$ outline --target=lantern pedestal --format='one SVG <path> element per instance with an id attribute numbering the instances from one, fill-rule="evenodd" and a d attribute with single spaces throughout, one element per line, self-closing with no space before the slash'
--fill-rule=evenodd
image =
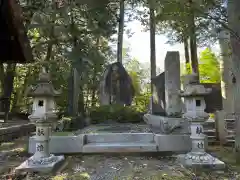
<path id="1" fill-rule="evenodd" d="M 36 158 L 33 156 L 28 159 L 15 169 L 17 173 L 18 172 L 24 171 L 31 172 L 35 172 L 48 173 L 54 170 L 54 169 L 57 165 L 58 164 L 64 160 L 64 156 L 58 156 L 50 155 L 49 157 L 41 158 Z"/>
<path id="2" fill-rule="evenodd" d="M 190 126 L 191 130 L 191 135 L 190 137 L 192 141 L 192 151 L 184 155 L 180 155 L 179 158 L 180 161 L 182 165 L 186 166 L 185 167 L 204 168 L 218 169 L 222 169 L 225 168 L 225 163 L 216 158 L 205 152 L 205 136 L 203 133 L 202 135 L 203 129 L 202 123 L 198 122 L 192 122 Z"/>
<path id="3" fill-rule="evenodd" d="M 185 155 L 179 155 L 179 159 L 182 165 L 186 167 L 193 168 L 209 168 L 218 170 L 220 169 L 224 169 L 225 167 L 225 163 L 207 153 L 198 154 L 190 152 Z"/>
<path id="4" fill-rule="evenodd" d="M 56 156 L 49 153 L 49 140 L 50 140 L 49 136 L 51 132 L 51 128 L 52 120 L 50 120 L 55 118 L 55 114 L 53 113 L 48 113 L 43 117 L 29 116 L 30 121 L 35 121 L 36 125 L 36 151 L 34 155 L 24 162 L 18 167 L 16 168 L 16 172 L 23 171 L 37 172 L 48 173 L 52 171 L 57 164 L 64 160 L 64 156 Z"/>

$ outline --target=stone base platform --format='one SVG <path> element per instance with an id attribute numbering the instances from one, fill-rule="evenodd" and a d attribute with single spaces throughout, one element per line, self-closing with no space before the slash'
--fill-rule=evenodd
<path id="1" fill-rule="evenodd" d="M 154 143 L 138 143 L 140 142 L 132 143 L 126 143 L 122 142 L 120 143 L 90 143 L 83 146 L 83 153 L 116 153 L 135 152 L 157 152 L 157 145 Z"/>
<path id="2" fill-rule="evenodd" d="M 48 173 L 53 171 L 55 167 L 64 160 L 64 156 L 55 156 L 53 154 L 51 158 L 54 160 L 51 160 L 47 163 L 42 162 L 34 163 L 29 162 L 30 159 L 31 161 L 31 158 L 35 158 L 33 156 L 29 158 L 29 159 L 25 161 L 19 166 L 15 169 L 16 174 L 17 173 L 26 172 L 33 172 Z"/>
<path id="3" fill-rule="evenodd" d="M 50 148 L 50 153 L 66 154 L 77 153 L 96 153 L 117 152 L 115 153 L 124 152 L 180 152 L 189 152 L 191 149 L 191 141 L 189 135 L 169 135 L 149 133 L 99 133 L 94 134 L 83 134 L 76 136 L 51 136 L 49 148 Z M 29 138 L 29 153 L 35 153 L 35 136 Z"/>
<path id="4" fill-rule="evenodd" d="M 190 152 L 190 153 L 178 156 L 180 163 L 184 166 L 188 168 L 202 168 L 216 170 L 221 170 L 225 168 L 225 163 L 214 157 L 207 153 L 205 153 L 202 155 L 196 155 Z"/>

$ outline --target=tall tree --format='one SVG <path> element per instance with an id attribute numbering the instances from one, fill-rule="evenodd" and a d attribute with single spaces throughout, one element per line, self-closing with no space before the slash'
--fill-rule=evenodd
<path id="1" fill-rule="evenodd" d="M 228 10 L 228 24 L 230 29 L 232 30 L 230 34 L 230 41 L 232 52 L 232 58 L 231 56 L 232 64 L 232 70 L 233 70 L 232 74 L 233 92 L 233 96 L 234 112 L 236 113 L 240 113 L 240 95 L 239 97 L 240 91 L 240 50 L 239 52 L 240 46 L 240 41 L 235 37 L 238 36 L 239 38 L 240 32 L 240 18 L 239 20 L 240 15 L 240 11 L 239 9 L 240 5 L 240 1 L 238 0 L 228 0 L 227 6 Z M 240 162 L 240 118 L 236 119 L 236 133 L 235 142 L 236 160 L 239 164 Z"/>
<path id="2" fill-rule="evenodd" d="M 195 13 L 193 7 L 193 1 L 191 0 L 189 0 L 188 4 L 189 6 L 189 22 L 190 44 L 190 51 L 191 59 L 192 71 L 198 75 L 199 75 L 198 63 L 197 46 L 196 30 L 195 19 Z"/>
<path id="3" fill-rule="evenodd" d="M 125 0 L 120 0 L 119 3 L 120 4 L 119 17 L 118 22 L 119 20 L 118 29 L 118 41 L 117 46 L 118 44 L 117 49 L 117 61 L 122 63 L 123 46 L 123 42 L 124 26 L 124 21 L 125 5 L 124 7 Z"/>
<path id="4" fill-rule="evenodd" d="M 150 27 L 150 54 L 151 70 L 151 79 L 156 76 L 156 55 L 155 38 L 156 27 L 155 12 L 155 4 L 154 0 L 149 0 L 149 5 L 150 19 L 150 23 L 149 21 Z M 151 92 L 153 92 L 153 85 L 151 85 Z"/>

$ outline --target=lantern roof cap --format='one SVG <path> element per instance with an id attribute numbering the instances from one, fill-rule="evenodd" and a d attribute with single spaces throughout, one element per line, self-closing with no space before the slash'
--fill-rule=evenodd
<path id="1" fill-rule="evenodd" d="M 43 68 L 42 72 L 39 74 L 39 78 L 36 85 L 34 87 L 32 86 L 28 89 L 27 94 L 30 97 L 52 97 L 59 96 L 61 92 L 54 89 L 53 85 L 50 79 L 50 74 L 46 72 L 47 71 Z"/>
<path id="2" fill-rule="evenodd" d="M 184 91 L 182 91 L 180 92 L 180 96 L 184 97 L 195 96 L 205 96 L 211 93 L 212 89 L 210 88 L 206 88 L 201 84 L 199 83 L 198 79 L 198 75 L 193 73 L 194 74 L 191 74 L 184 76 L 184 78 L 185 87 Z"/>

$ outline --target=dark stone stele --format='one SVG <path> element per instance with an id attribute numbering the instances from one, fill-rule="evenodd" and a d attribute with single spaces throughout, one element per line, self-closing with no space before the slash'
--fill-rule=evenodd
<path id="1" fill-rule="evenodd" d="M 165 73 L 163 72 L 157 76 L 153 78 L 152 77 L 152 82 L 156 89 L 155 90 L 153 93 L 157 95 L 158 99 L 158 103 L 153 102 L 152 110 L 154 115 L 165 115 Z M 219 83 L 200 83 L 206 88 L 210 88 L 212 89 L 211 93 L 205 96 L 204 98 L 206 103 L 206 107 L 205 111 L 208 113 L 213 113 L 218 110 L 222 110 L 222 101 L 221 88 L 221 84 Z"/>
<path id="2" fill-rule="evenodd" d="M 120 93 L 119 100 L 117 101 L 121 101 L 116 103 L 119 103 L 124 104 L 128 106 L 131 105 L 133 98 L 135 94 L 134 86 L 133 85 L 132 80 L 128 73 L 120 62 L 116 62 L 111 64 L 107 67 L 108 73 L 105 80 L 105 85 L 104 89 L 106 90 L 109 95 L 113 93 L 111 88 L 113 84 L 112 81 L 113 67 L 116 66 L 118 67 L 117 71 L 119 84 L 119 89 Z"/>
<path id="3" fill-rule="evenodd" d="M 166 103 L 165 100 L 165 72 L 161 72 L 158 76 L 152 78 L 152 82 L 155 88 L 153 94 L 154 97 L 157 97 L 157 101 L 154 101 L 152 105 L 152 113 L 155 115 L 161 115 L 165 116 L 166 115 L 165 108 Z"/>
<path id="4" fill-rule="evenodd" d="M 32 62 L 33 60 L 32 52 L 26 31 L 23 24 L 23 17 L 20 5 L 18 4 L 17 4 L 16 0 L 0 0 L 0 27 L 1 25 L 0 32 L 0 62 L 3 63 L 25 63 Z"/>

